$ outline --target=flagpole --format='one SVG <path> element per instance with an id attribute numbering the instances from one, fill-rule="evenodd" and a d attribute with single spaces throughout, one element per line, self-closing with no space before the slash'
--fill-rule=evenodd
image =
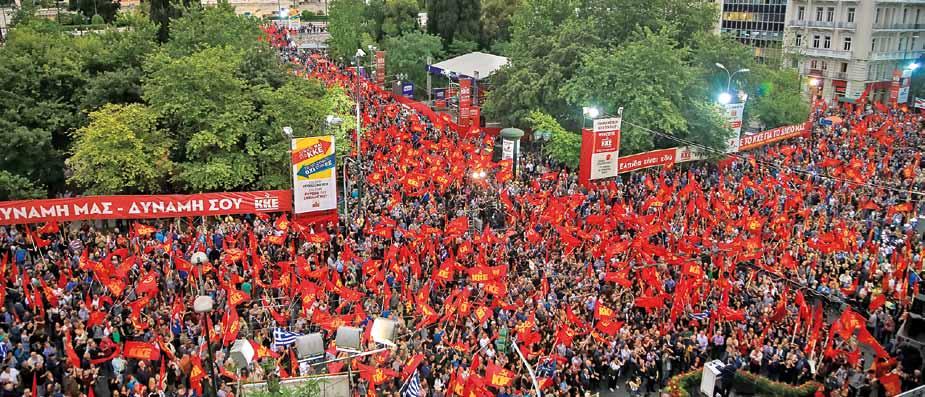
<path id="1" fill-rule="evenodd" d="M 527 369 L 529 375 L 533 384 L 537 397 L 542 397 L 538 382 L 532 367 L 522 353 L 517 344 L 516 336 L 511 339 L 511 343 L 513 348 L 520 358 L 522 362 Z"/>

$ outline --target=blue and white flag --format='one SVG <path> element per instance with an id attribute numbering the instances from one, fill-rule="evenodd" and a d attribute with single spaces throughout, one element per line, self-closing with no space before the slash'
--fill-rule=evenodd
<path id="1" fill-rule="evenodd" d="M 710 311 L 708 310 L 703 312 L 697 313 L 693 313 L 689 314 L 689 317 L 693 320 L 703 320 L 708 319 L 710 315 Z"/>
<path id="2" fill-rule="evenodd" d="M 419 373 L 416 369 L 413 374 L 409 380 L 404 390 L 401 394 L 402 397 L 421 397 L 423 396 L 421 388 Z"/>
<path id="3" fill-rule="evenodd" d="M 297 337 L 302 336 L 302 334 L 285 330 L 281 328 L 275 328 L 273 332 L 274 340 L 274 347 L 282 347 L 290 345 L 295 343 Z"/>
<path id="4" fill-rule="evenodd" d="M 910 270 L 908 278 L 909 278 L 909 282 L 910 286 L 914 286 L 914 285 L 922 280 L 920 276 L 914 271 Z"/>

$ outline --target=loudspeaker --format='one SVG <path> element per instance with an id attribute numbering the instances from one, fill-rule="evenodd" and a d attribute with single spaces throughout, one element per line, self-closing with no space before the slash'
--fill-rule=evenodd
<path id="1" fill-rule="evenodd" d="M 914 297 L 911 308 L 910 312 L 921 316 L 925 316 L 925 294 L 919 294 Z"/>
<path id="2" fill-rule="evenodd" d="M 295 345 L 298 359 L 314 359 L 322 357 L 325 355 L 323 338 L 320 333 L 313 333 L 311 334 L 303 335 L 296 338 Z"/>
<path id="3" fill-rule="evenodd" d="M 502 160 L 503 154 L 503 145 L 501 141 L 502 140 L 497 140 L 493 146 L 492 153 L 492 161 L 495 162 L 499 162 Z"/>
<path id="4" fill-rule="evenodd" d="M 337 329 L 335 341 L 336 348 L 338 351 L 342 351 L 354 353 L 361 353 L 361 340 L 362 328 L 343 326 Z"/>
<path id="5" fill-rule="evenodd" d="M 247 368 L 252 361 L 255 354 L 253 347 L 247 339 L 237 339 L 231 348 L 229 356 L 235 364 L 236 367 L 240 369 Z"/>
<path id="6" fill-rule="evenodd" d="M 392 342 L 395 338 L 396 328 L 396 322 L 392 320 L 380 317 L 378 317 L 373 321 L 371 332 L 371 337 L 374 342 L 391 347 L 397 346 Z"/>

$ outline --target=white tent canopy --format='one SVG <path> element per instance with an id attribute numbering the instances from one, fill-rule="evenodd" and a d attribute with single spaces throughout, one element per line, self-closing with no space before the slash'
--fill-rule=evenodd
<path id="1" fill-rule="evenodd" d="M 500 68 L 508 63 L 508 58 L 500 56 L 478 52 L 472 52 L 434 64 L 429 66 L 429 72 L 433 74 L 448 74 L 457 79 L 459 76 L 475 78 L 477 74 L 479 79 L 484 79 L 490 76 Z"/>

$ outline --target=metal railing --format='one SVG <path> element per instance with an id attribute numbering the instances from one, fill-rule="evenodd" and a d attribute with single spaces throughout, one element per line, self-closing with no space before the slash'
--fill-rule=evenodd
<path id="1" fill-rule="evenodd" d="M 348 378 L 346 374 L 311 376 L 290 378 L 280 380 L 280 387 L 282 388 L 298 386 L 305 383 L 314 382 L 318 385 L 320 394 L 317 396 L 324 397 L 350 397 L 350 390 Z M 258 391 L 256 390 L 266 391 L 266 382 L 256 382 L 252 383 L 245 383 L 241 384 L 242 395 L 247 397 L 247 391 Z"/>
<path id="2" fill-rule="evenodd" d="M 925 24 L 921 24 L 907 23 L 906 24 L 900 23 L 892 23 L 888 24 L 884 23 L 874 24 L 873 27 L 874 30 L 925 30 Z"/>
<path id="3" fill-rule="evenodd" d="M 788 47 L 788 52 L 797 53 L 808 56 L 823 57 L 850 60 L 852 57 L 852 51 L 848 51 L 832 49 L 827 49 L 807 47 Z"/>
<path id="4" fill-rule="evenodd" d="M 876 52 L 870 53 L 870 60 L 896 60 L 915 59 L 920 56 L 925 55 L 925 51 L 903 51 L 881 52 Z"/>

